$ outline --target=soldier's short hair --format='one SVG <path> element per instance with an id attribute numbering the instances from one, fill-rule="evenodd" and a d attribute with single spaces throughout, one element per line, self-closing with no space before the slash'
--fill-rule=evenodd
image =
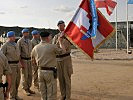
<path id="1" fill-rule="evenodd" d="M 40 34 L 41 37 L 47 37 L 52 33 L 50 33 L 46 31 L 42 32 Z"/>

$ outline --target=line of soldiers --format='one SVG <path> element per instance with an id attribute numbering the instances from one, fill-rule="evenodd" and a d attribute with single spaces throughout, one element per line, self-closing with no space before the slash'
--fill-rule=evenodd
<path id="1" fill-rule="evenodd" d="M 15 43 L 15 32 L 11 31 L 7 33 L 8 40 L 1 48 L 2 53 L 3 51 L 3 55 L 0 51 L 0 83 L 2 83 L 2 78 L 1 80 L 2 75 L 6 75 L 7 77 L 8 87 L 6 92 L 5 90 L 5 93 L 8 99 L 8 94 L 10 90 L 10 100 L 24 100 L 18 96 L 18 89 L 20 82 L 20 67 L 18 66 L 21 66 L 22 72 L 22 88 L 24 89 L 24 93 L 28 96 L 32 95 L 30 94 L 35 94 L 35 92 L 30 89 L 32 84 L 32 75 L 33 77 L 33 82 L 35 87 L 40 90 L 42 100 L 57 100 L 57 76 L 58 76 L 61 94 L 61 100 L 70 100 L 71 94 L 71 75 L 73 72 L 71 57 L 70 55 L 71 51 L 71 44 L 67 39 L 64 34 L 65 24 L 63 20 L 59 21 L 57 25 L 59 29 L 60 33 L 55 36 L 52 40 L 52 37 L 50 33 L 45 31 L 40 33 L 36 30 L 32 31 L 32 34 L 33 38 L 31 41 L 29 38 L 29 30 L 27 29 L 23 29 L 22 32 L 23 37 L 19 39 L 17 43 Z M 0 94 L 0 100 L 4 100 L 3 94 Z M 0 91 L 2 91 L 3 90 L 0 85 Z M 38 40 L 41 39 L 41 42 Z"/>

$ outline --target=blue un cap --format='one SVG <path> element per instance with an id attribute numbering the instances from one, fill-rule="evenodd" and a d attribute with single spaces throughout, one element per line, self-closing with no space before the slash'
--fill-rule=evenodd
<path id="1" fill-rule="evenodd" d="M 26 28 L 22 30 L 22 33 L 28 33 L 29 31 L 30 30 Z"/>
<path id="2" fill-rule="evenodd" d="M 14 31 L 10 31 L 7 33 L 7 37 L 11 37 L 15 36 L 15 32 Z"/>
<path id="3" fill-rule="evenodd" d="M 40 31 L 34 30 L 30 33 L 33 35 L 36 35 L 40 33 L 38 32 Z"/>

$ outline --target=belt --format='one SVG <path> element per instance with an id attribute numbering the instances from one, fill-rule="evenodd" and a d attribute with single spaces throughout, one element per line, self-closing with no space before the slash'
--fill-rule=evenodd
<path id="1" fill-rule="evenodd" d="M 4 83 L 0 83 L 0 88 L 3 87 L 4 88 L 8 87 L 8 83 L 6 82 L 7 83 L 2 84 Z"/>
<path id="2" fill-rule="evenodd" d="M 52 70 L 53 71 L 57 69 L 54 67 L 42 67 L 39 69 L 44 70 Z"/>
<path id="3" fill-rule="evenodd" d="M 23 57 L 20 58 L 26 60 L 31 60 L 31 57 L 27 58 Z"/>
<path id="4" fill-rule="evenodd" d="M 0 88 L 3 87 L 3 83 L 0 83 Z"/>
<path id="5" fill-rule="evenodd" d="M 9 64 L 18 64 L 20 62 L 18 61 L 8 61 Z"/>
<path id="6" fill-rule="evenodd" d="M 44 70 L 48 70 L 53 71 L 53 75 L 56 80 L 57 78 L 57 71 L 56 67 L 42 67 L 39 69 Z"/>
<path id="7" fill-rule="evenodd" d="M 70 56 L 70 53 L 66 53 L 68 54 L 58 55 L 57 54 L 56 58 L 62 58 L 68 56 Z"/>

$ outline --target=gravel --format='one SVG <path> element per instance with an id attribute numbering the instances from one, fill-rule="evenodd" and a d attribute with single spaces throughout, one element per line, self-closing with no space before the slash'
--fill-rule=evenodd
<path id="1" fill-rule="evenodd" d="M 133 56 L 132 51 L 133 49 L 130 49 L 131 53 L 132 54 L 127 54 L 126 49 L 121 50 L 117 50 L 117 51 L 114 49 L 98 49 L 96 53 L 94 53 L 94 60 L 133 60 Z M 86 59 L 87 61 L 88 57 L 87 56 L 77 49 L 73 49 L 71 54 L 73 58 L 82 59 Z"/>

